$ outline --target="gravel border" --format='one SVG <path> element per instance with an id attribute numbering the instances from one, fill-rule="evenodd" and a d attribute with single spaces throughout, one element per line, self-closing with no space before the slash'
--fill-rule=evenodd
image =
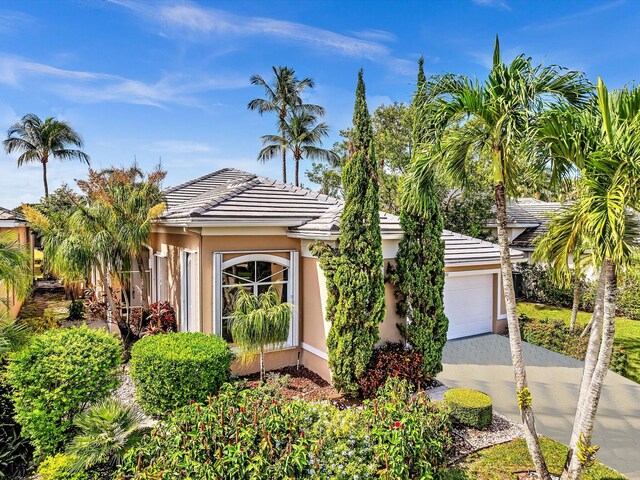
<path id="1" fill-rule="evenodd" d="M 130 367 L 128 363 L 119 366 L 120 370 L 119 376 L 120 378 L 120 383 L 117 389 L 113 392 L 112 396 L 124 405 L 133 409 L 140 413 L 145 419 L 142 423 L 142 428 L 153 428 L 158 422 L 158 420 L 154 419 L 143 412 L 135 401 L 135 387 L 129 373 Z"/>

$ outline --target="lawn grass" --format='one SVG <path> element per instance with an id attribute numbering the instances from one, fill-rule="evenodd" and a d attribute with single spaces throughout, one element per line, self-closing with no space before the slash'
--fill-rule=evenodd
<path id="1" fill-rule="evenodd" d="M 516 478 L 515 472 L 532 470 L 533 466 L 524 439 L 518 439 L 510 442 L 490 447 L 467 457 L 460 466 L 467 478 L 481 480 L 512 480 Z M 541 438 L 541 443 L 544 456 L 551 473 L 556 475 L 561 473 L 568 450 L 563 444 L 547 438 Z M 597 462 L 586 471 L 583 480 L 608 480 L 627 478 Z"/>
<path id="2" fill-rule="evenodd" d="M 629 367 L 626 377 L 640 384 L 640 321 L 621 317 L 617 317 L 616 322 L 615 343 L 626 350 L 629 356 Z M 571 309 L 524 302 L 518 302 L 518 314 L 525 314 L 531 318 L 538 319 L 544 319 L 563 320 L 568 326 L 571 314 Z M 587 324 L 591 317 L 591 313 L 585 312 L 579 312 L 577 321 L 578 325 L 582 327 Z"/>

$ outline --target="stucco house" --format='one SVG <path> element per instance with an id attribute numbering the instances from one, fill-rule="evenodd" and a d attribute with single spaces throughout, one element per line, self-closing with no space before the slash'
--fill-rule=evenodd
<path id="1" fill-rule="evenodd" d="M 8 233 L 15 236 L 16 240 L 22 245 L 28 245 L 32 253 L 32 243 L 31 232 L 26 220 L 23 215 L 15 211 L 0 207 L 0 234 L 4 234 Z M 11 290 L 4 287 L 0 281 L 0 296 L 4 301 L 11 316 L 15 317 L 19 312 L 22 302 L 17 299 Z M 33 270 L 33 255 L 31 255 L 32 261 L 32 272 Z"/>
<path id="2" fill-rule="evenodd" d="M 533 198 L 522 198 L 517 200 L 509 200 L 506 207 L 507 211 L 507 231 L 510 242 L 510 246 L 515 249 L 522 251 L 528 262 L 531 261 L 531 257 L 535 248 L 535 240 L 548 231 L 549 224 L 555 215 L 559 214 L 564 204 L 559 202 L 549 202 L 543 201 Z M 497 238 L 497 224 L 494 220 L 487 223 L 487 227 L 494 238 Z"/>
<path id="3" fill-rule="evenodd" d="M 329 380 L 326 340 L 330 325 L 324 318 L 327 296 L 324 274 L 308 248 L 316 239 L 334 243 L 339 236 L 340 218 L 343 204 L 340 200 L 302 188 L 231 168 L 225 168 L 166 190 L 167 208 L 155 227 L 149 245 L 149 276 L 152 286 L 150 294 L 153 301 L 169 301 L 176 308 L 181 330 L 215 333 L 230 341 L 229 317 L 233 307 L 233 288 L 241 287 L 258 294 L 275 284 L 284 300 L 294 305 L 289 338 L 284 348 L 266 354 L 266 368 L 271 369 L 301 363 Z M 449 339 L 491 332 L 502 332 L 506 325 L 506 315 L 500 287 L 499 253 L 497 245 L 445 230 L 445 311 L 450 321 Z M 394 259 L 402 233 L 397 216 L 380 212 L 385 266 Z M 387 284 L 386 291 L 387 316 L 379 328 L 382 341 L 399 339 L 396 323 L 404 321 L 396 315 L 393 288 Z M 520 252 L 513 251 L 514 259 L 524 258 Z"/>

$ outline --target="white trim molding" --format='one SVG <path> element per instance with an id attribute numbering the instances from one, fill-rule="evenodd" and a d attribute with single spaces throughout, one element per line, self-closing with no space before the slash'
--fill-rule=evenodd
<path id="1" fill-rule="evenodd" d="M 326 361 L 328 361 L 328 354 L 306 343 L 302 342 L 301 345 L 302 349 L 309 352 L 318 357 Z"/>

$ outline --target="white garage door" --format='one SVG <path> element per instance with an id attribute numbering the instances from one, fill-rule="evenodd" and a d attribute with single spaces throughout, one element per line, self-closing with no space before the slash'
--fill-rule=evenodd
<path id="1" fill-rule="evenodd" d="M 445 280 L 444 297 L 445 313 L 449 320 L 448 339 L 452 339 L 491 332 L 492 328 L 493 308 L 493 274 L 481 274 L 479 275 L 447 276 Z"/>

